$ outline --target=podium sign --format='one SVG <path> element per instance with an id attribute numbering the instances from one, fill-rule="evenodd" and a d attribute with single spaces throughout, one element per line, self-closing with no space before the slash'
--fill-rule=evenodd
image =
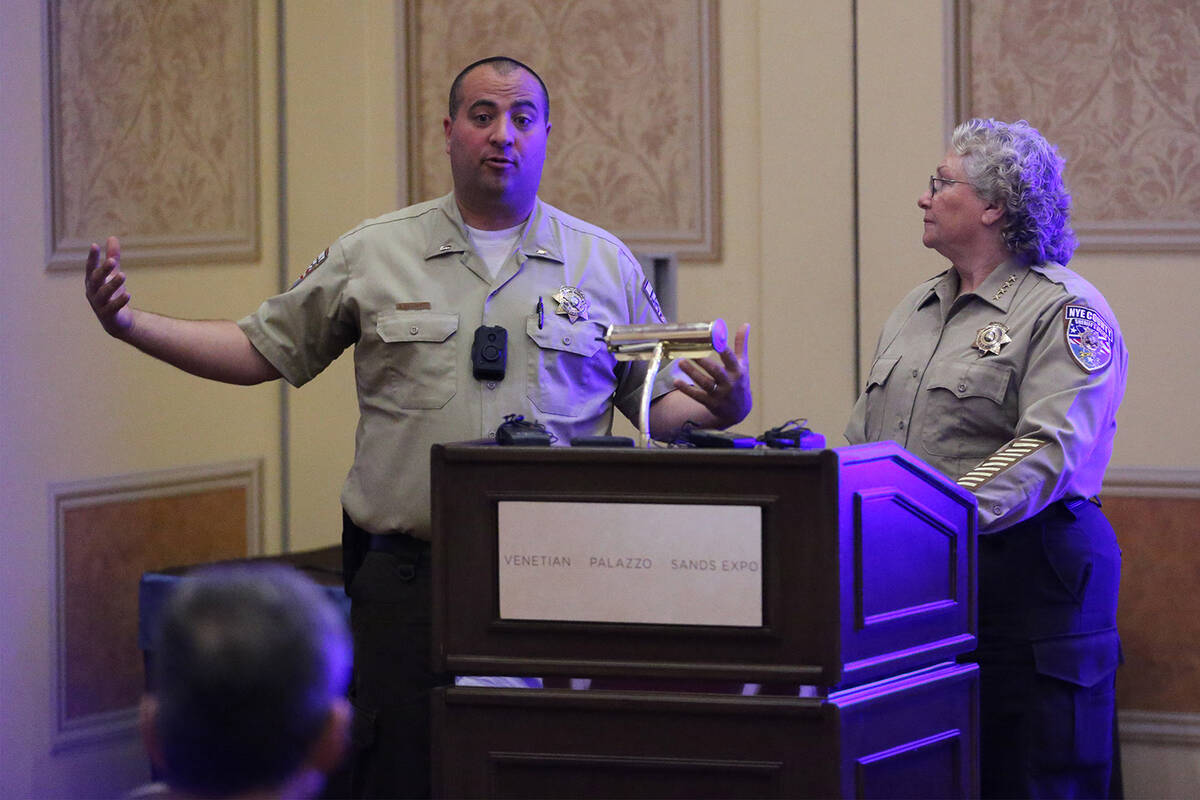
<path id="1" fill-rule="evenodd" d="M 648 503 L 499 501 L 498 506 L 498 582 L 500 619 L 758 627 L 762 625 L 762 510 L 751 506 Z"/>

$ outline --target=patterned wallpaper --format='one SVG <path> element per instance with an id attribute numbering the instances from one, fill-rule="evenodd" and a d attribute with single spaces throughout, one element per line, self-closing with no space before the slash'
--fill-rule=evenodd
<path id="1" fill-rule="evenodd" d="M 1067 159 L 1068 185 L 1073 195 L 1075 227 L 1084 248 L 1157 247 L 1167 249 L 1200 249 L 1200 1 L 1183 0 L 959 0 L 962 116 L 992 116 L 1004 119 L 1026 118 L 1056 144 Z"/>
<path id="2" fill-rule="evenodd" d="M 480 58 L 499 54 L 512 56 L 535 68 L 549 87 L 553 126 L 540 195 L 543 199 L 621 236 L 634 249 L 675 252 L 682 258 L 716 258 L 719 253 L 719 226 L 715 68 L 715 9 L 711 0 L 563 0 L 549 3 L 536 0 L 413 0 L 408 21 L 411 198 L 414 202 L 443 194 L 451 188 L 442 127 L 450 83 L 461 68 Z"/>
<path id="3" fill-rule="evenodd" d="M 256 258 L 258 250 L 255 49 L 255 4 L 250 0 L 51 0 L 49 6 L 51 213 L 50 265 L 79 268 L 88 244 L 110 234 L 122 235 L 125 262 Z"/>

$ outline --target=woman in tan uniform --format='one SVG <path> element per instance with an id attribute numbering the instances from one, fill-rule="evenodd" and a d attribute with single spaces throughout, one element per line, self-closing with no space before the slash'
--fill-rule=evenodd
<path id="1" fill-rule="evenodd" d="M 1121 651 L 1115 626 L 1121 551 L 1096 499 L 1111 454 L 1117 408 L 1124 393 L 1127 355 L 1115 315 L 1098 290 L 1066 266 L 1075 248 L 1061 156 L 1027 123 L 975 118 L 956 127 L 951 146 L 917 203 L 923 212 L 923 243 L 949 259 L 951 268 L 919 285 L 897 306 L 884 326 L 865 388 L 845 433 L 851 443 L 892 439 L 975 493 L 979 508 L 979 647 L 973 657 L 981 667 L 981 776 L 983 797 L 1099 797 L 1107 795 L 1112 757 L 1113 682 Z"/>

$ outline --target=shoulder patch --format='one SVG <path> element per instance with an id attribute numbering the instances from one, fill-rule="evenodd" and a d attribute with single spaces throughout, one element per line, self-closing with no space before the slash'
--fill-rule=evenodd
<path id="1" fill-rule="evenodd" d="M 1070 304 L 1064 308 L 1064 333 L 1067 347 L 1073 359 L 1085 372 L 1092 373 L 1102 370 L 1108 366 L 1112 359 L 1112 352 L 1115 339 L 1115 331 L 1100 313 L 1086 306 Z"/>
<path id="2" fill-rule="evenodd" d="M 645 278 L 642 285 L 642 291 L 659 321 L 664 324 L 667 321 L 649 278 Z"/>
<path id="3" fill-rule="evenodd" d="M 329 248 L 327 248 L 311 262 L 306 269 L 289 288 L 290 289 L 298 285 L 314 271 L 324 263 L 328 256 L 329 252 Z"/>

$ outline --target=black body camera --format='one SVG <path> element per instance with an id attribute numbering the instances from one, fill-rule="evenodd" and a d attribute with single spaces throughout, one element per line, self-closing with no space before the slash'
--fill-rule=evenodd
<path id="1" fill-rule="evenodd" d="M 506 362 L 507 330 L 501 326 L 481 326 L 475 330 L 471 353 L 473 372 L 475 379 L 498 381 L 505 377 Z"/>

